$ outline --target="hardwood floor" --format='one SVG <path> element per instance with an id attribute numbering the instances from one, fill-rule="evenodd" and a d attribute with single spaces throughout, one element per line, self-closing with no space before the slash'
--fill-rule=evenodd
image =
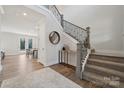
<path id="1" fill-rule="evenodd" d="M 26 75 L 27 74 L 36 70 L 38 70 L 44 68 L 44 66 L 38 62 L 37 61 L 36 59 L 32 59 L 31 56 L 22 55 L 19 55 L 15 56 L 6 56 L 6 58 L 2 61 L 3 69 L 1 73 L 0 74 L 0 85 L 3 80 L 12 78 L 22 74 Z M 68 65 L 60 64 L 55 64 L 57 65 L 53 65 L 49 67 L 51 68 L 57 72 L 61 74 L 67 78 L 71 80 L 76 83 L 82 87 L 91 88 L 93 88 L 98 87 L 96 85 L 92 83 L 85 80 L 81 80 L 79 79 L 75 76 L 75 71 L 74 67 Z"/>
<path id="2" fill-rule="evenodd" d="M 25 54 L 23 55 L 10 56 L 6 56 L 4 60 L 2 61 L 3 69 L 1 73 L 0 74 L 0 81 L 14 77 L 22 74 L 26 74 L 33 71 L 43 68 L 43 65 L 38 62 L 37 61 L 36 59 L 32 59 L 32 57 L 30 56 L 26 56 Z"/>
<path id="3" fill-rule="evenodd" d="M 87 88 L 94 88 L 98 87 L 98 88 L 100 87 L 90 82 L 85 80 L 81 80 L 77 78 L 75 74 L 75 70 L 74 67 L 68 66 L 70 65 L 60 64 L 55 64 L 57 65 L 53 65 L 49 67 L 51 68 L 57 72 L 61 74 L 67 78 L 71 80 L 76 83 L 82 87 Z"/>

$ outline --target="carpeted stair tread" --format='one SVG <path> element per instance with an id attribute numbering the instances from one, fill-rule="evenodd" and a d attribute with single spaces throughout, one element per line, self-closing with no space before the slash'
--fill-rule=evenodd
<path id="1" fill-rule="evenodd" d="M 124 87 L 124 83 L 120 83 L 118 85 L 118 81 L 115 86 L 115 84 L 111 84 L 111 81 L 104 79 L 106 78 L 102 76 L 97 74 L 86 71 L 84 72 L 83 73 L 83 79 L 85 79 L 92 82 L 97 84 L 103 87 L 109 86 L 110 87 Z"/>
<path id="2" fill-rule="evenodd" d="M 114 65 L 117 66 L 124 67 L 124 64 L 122 63 L 110 61 L 98 59 L 90 58 L 89 57 L 88 61 L 92 61 L 101 63 Z"/>
<path id="3" fill-rule="evenodd" d="M 93 65 L 88 64 L 87 63 L 86 68 L 96 69 L 95 70 L 101 71 L 105 73 L 108 73 L 112 74 L 116 76 L 123 77 L 124 79 L 124 72 L 122 72 L 112 69 L 101 67 Z"/>
<path id="4" fill-rule="evenodd" d="M 90 57 L 88 58 L 92 58 L 104 60 L 116 62 L 119 62 L 124 63 L 124 57 L 111 56 L 107 55 L 102 55 L 94 54 L 90 54 Z"/>

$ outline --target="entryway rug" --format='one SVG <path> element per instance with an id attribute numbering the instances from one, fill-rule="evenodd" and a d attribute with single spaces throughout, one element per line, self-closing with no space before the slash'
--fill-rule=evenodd
<path id="1" fill-rule="evenodd" d="M 48 67 L 46 68 L 44 68 L 40 70 L 32 72 L 26 75 L 17 76 L 17 77 L 6 80 L 3 81 L 1 85 L 2 88 L 79 88 L 81 87 L 72 81 L 63 76 L 57 72 Z"/>

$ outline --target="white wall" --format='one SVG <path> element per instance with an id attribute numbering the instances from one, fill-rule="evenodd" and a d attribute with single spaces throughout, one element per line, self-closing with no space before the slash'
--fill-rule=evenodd
<path id="1" fill-rule="evenodd" d="M 69 35 L 64 32 L 62 32 L 62 43 L 63 47 L 64 45 L 69 47 L 70 50 L 74 52 L 77 52 L 77 45 L 79 42 L 75 39 Z"/>
<path id="2" fill-rule="evenodd" d="M 79 42 L 64 32 L 62 34 L 62 47 L 67 47 L 68 49 L 68 64 L 75 66 L 77 65 L 76 61 L 77 63 L 77 45 Z"/>
<path id="3" fill-rule="evenodd" d="M 2 14 L 0 12 L 0 50 L 1 48 L 1 22 Z"/>
<path id="4" fill-rule="evenodd" d="M 46 57 L 47 59 L 46 54 L 46 47 L 45 43 L 46 39 L 45 37 L 46 33 L 45 34 L 46 31 L 45 26 L 46 28 L 45 24 L 46 26 L 46 22 L 45 18 L 40 21 L 40 22 L 38 34 L 38 50 L 39 48 L 38 57 L 40 62 L 45 65 L 46 63 Z"/>
<path id="5" fill-rule="evenodd" d="M 61 37 L 61 33 L 62 29 L 60 28 L 58 23 L 56 23 L 54 19 L 49 15 L 45 16 L 47 17 L 46 22 L 46 49 L 47 63 L 46 65 L 50 65 L 55 64 L 59 62 L 58 59 L 59 56 L 58 55 L 59 51 L 61 47 L 61 42 L 62 38 Z M 60 40 L 59 44 L 55 45 L 50 42 L 49 39 L 49 34 L 53 31 L 57 31 L 60 35 Z"/>
<path id="6" fill-rule="evenodd" d="M 25 48 L 28 49 L 28 44 L 27 46 L 28 42 L 28 39 L 32 39 L 33 41 L 33 46 L 31 47 L 35 48 L 39 47 L 37 45 L 37 37 L 24 35 L 12 33 L 4 32 L 1 33 L 2 35 L 1 39 L 2 38 L 1 40 L 3 41 L 1 41 L 2 45 L 3 46 L 1 46 L 4 51 L 5 51 L 6 55 L 14 55 L 22 53 L 25 53 L 25 51 L 20 51 L 20 38 L 25 38 L 26 45 Z"/>
<path id="7" fill-rule="evenodd" d="M 97 50 L 98 50 L 121 51 L 123 50 L 123 46 L 122 33 L 123 29 L 122 24 L 123 26 L 123 21 L 122 19 L 124 18 L 122 12 L 122 6 L 95 6 L 89 5 L 91 6 L 86 5 L 82 6 L 65 6 L 61 11 L 63 12 L 64 16 L 65 19 L 77 25 L 86 28 L 84 27 L 90 26 L 91 28 L 91 47 L 96 49 Z"/>
<path id="8" fill-rule="evenodd" d="M 123 8 L 123 12 L 122 10 L 123 15 L 123 19 L 122 17 L 123 23 L 123 34 L 122 32 L 123 39 L 122 37 L 123 41 L 123 51 L 124 49 L 124 5 Z"/>
<path id="9" fill-rule="evenodd" d="M 1 35 L 2 37 L 1 33 L 2 21 L 2 14 L 0 10 L 0 50 L 1 48 Z M 0 5 L 0 7 L 1 7 L 1 6 Z"/>
<path id="10" fill-rule="evenodd" d="M 0 52 L 1 50 L 1 16 L 2 16 L 0 12 Z M 2 70 L 1 61 L 1 53 L 0 56 L 0 72 Z"/>

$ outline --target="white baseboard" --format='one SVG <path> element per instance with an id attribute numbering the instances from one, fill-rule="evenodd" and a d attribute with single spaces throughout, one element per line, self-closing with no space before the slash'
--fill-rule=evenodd
<path id="1" fill-rule="evenodd" d="M 121 57 L 124 57 L 124 51 L 119 51 L 115 50 L 117 51 L 113 50 L 95 50 L 95 53 L 92 54 L 104 55 L 111 56 Z"/>

